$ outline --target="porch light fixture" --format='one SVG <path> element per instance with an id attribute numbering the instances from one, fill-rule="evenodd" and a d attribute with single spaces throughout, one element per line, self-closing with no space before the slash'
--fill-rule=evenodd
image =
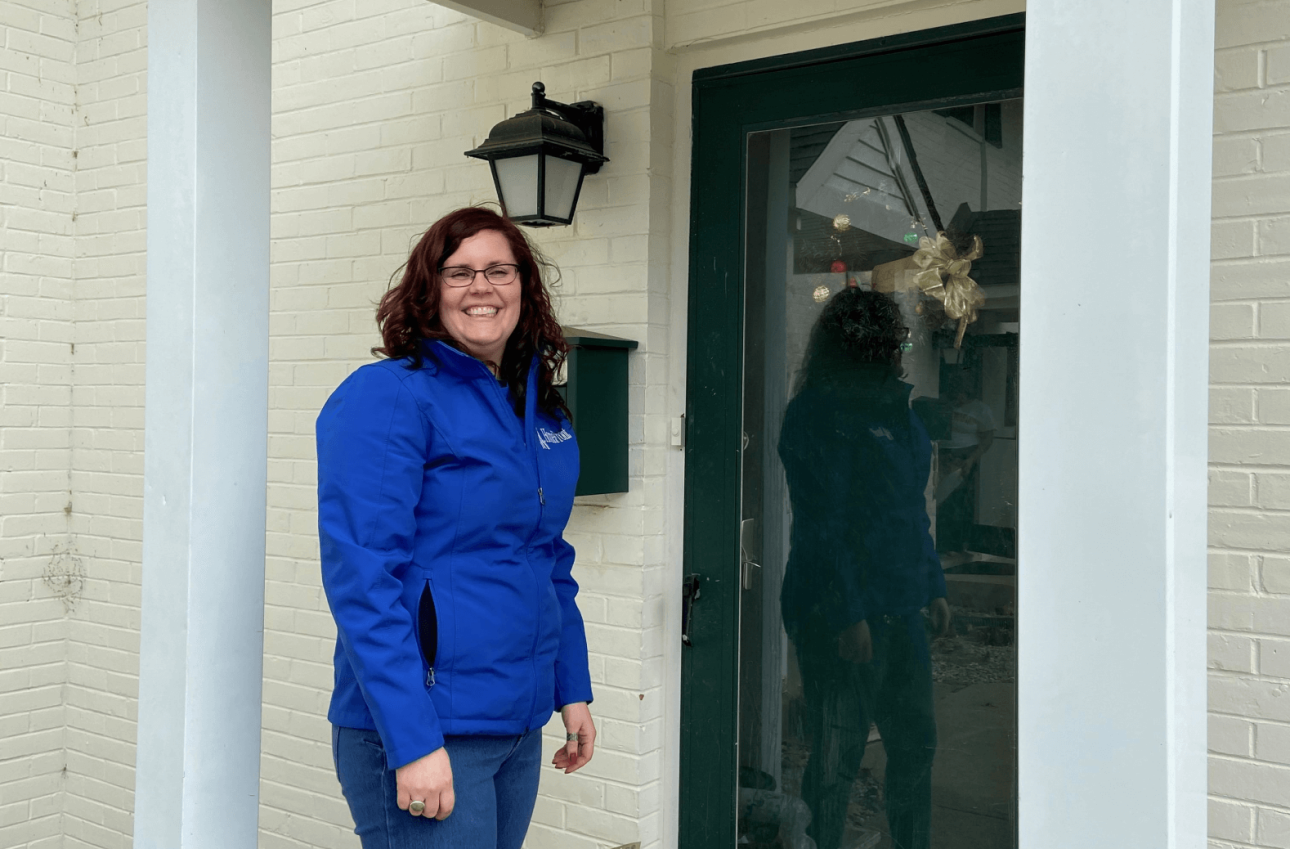
<path id="1" fill-rule="evenodd" d="M 608 159 L 604 156 L 604 109 L 592 101 L 565 104 L 547 100 L 543 83 L 535 82 L 532 87 L 532 108 L 494 126 L 483 144 L 464 155 L 489 162 L 499 199 L 506 215 L 517 223 L 538 227 L 571 224 L 585 174 L 595 174 Z"/>

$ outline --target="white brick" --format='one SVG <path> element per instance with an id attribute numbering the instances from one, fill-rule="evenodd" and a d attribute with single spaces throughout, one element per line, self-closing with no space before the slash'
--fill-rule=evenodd
<path id="1" fill-rule="evenodd" d="M 1290 461 L 1290 432 L 1286 431 L 1228 427 L 1213 427 L 1210 436 L 1210 459 L 1212 463 L 1281 465 Z"/>
<path id="2" fill-rule="evenodd" d="M 1210 591 L 1208 599 L 1208 623 L 1210 628 L 1231 631 L 1252 631 L 1254 623 L 1253 600 L 1248 595 L 1233 593 L 1221 593 Z"/>
<path id="3" fill-rule="evenodd" d="M 1290 803 L 1290 769 L 1261 763 L 1236 761 L 1215 756 L 1210 761 L 1210 792 L 1230 798 L 1259 802 L 1285 807 Z"/>
<path id="4" fill-rule="evenodd" d="M 1269 555 L 1262 558 L 1261 572 L 1263 588 L 1269 593 L 1290 593 L 1290 558 Z"/>
<path id="5" fill-rule="evenodd" d="M 1211 634 L 1209 638 L 1209 668 L 1232 672 L 1254 672 L 1254 641 L 1248 638 L 1227 635 Z"/>
<path id="6" fill-rule="evenodd" d="M 1256 396 L 1254 390 L 1245 388 L 1210 387 L 1210 424 L 1238 424 L 1253 423 L 1255 419 L 1254 409 Z M 1286 396 L 1290 400 L 1290 391 Z"/>
<path id="7" fill-rule="evenodd" d="M 1214 216 L 1219 218 L 1246 215 L 1277 214 L 1285 211 L 1286 188 L 1290 183 L 1290 175 L 1278 173 L 1253 175 L 1218 180 L 1214 182 L 1213 205 Z M 1259 124 L 1264 119 L 1258 99 L 1259 93 L 1251 95 L 1240 95 L 1241 99 L 1249 101 L 1241 106 L 1249 110 L 1248 114 L 1242 113 L 1245 123 Z M 1285 101 L 1290 104 L 1290 95 Z"/>
<path id="8" fill-rule="evenodd" d="M 1253 614 L 1253 626 L 1254 630 L 1271 635 L 1290 636 L 1290 605 L 1290 599 L 1282 596 L 1269 596 L 1265 597 L 1256 597 L 1251 600 L 1251 607 Z"/>
<path id="9" fill-rule="evenodd" d="M 1290 389 L 1262 388 L 1257 391 L 1258 421 L 1264 424 L 1290 424 Z"/>
<path id="10" fill-rule="evenodd" d="M 1283 849 L 1290 846 L 1290 816 L 1283 812 L 1264 809 L 1260 809 L 1257 813 L 1257 839 L 1260 846 L 1273 847 L 1277 849 Z"/>
<path id="11" fill-rule="evenodd" d="M 1239 718 L 1210 714 L 1208 726 L 1208 740 L 1209 750 L 1214 753 L 1248 757 L 1252 754 L 1254 727 L 1253 723 Z"/>
<path id="12" fill-rule="evenodd" d="M 1228 92 L 1259 87 L 1259 51 L 1243 48 L 1228 50 L 1218 50 L 1215 56 L 1215 92 Z"/>
<path id="13" fill-rule="evenodd" d="M 1253 502 L 1254 486 L 1254 477 L 1251 473 L 1212 470 L 1209 475 L 1209 504 L 1217 506 L 1240 507 L 1250 506 Z"/>
<path id="14" fill-rule="evenodd" d="M 1268 218 L 1258 221 L 1256 234 L 1257 252 L 1260 256 L 1281 255 L 1290 254 L 1290 216 L 1280 216 L 1273 218 Z M 1228 222 L 1229 227 L 1238 222 Z M 1230 254 L 1231 257 L 1245 254 Z M 1219 258 L 1217 250 L 1214 257 Z"/>
<path id="15" fill-rule="evenodd" d="M 1245 46 L 1290 38 L 1290 21 L 1284 16 L 1284 3 L 1229 2 L 1224 4 L 1221 14 L 1217 15 L 1215 44 L 1220 48 Z"/>
<path id="16" fill-rule="evenodd" d="M 1215 301 L 1246 300 L 1258 298 L 1290 298 L 1290 262 L 1276 257 L 1253 261 L 1218 261 L 1212 264 L 1211 295 Z"/>
<path id="17" fill-rule="evenodd" d="M 1259 337 L 1265 339 L 1290 340 L 1290 302 L 1269 302 L 1261 305 L 1259 311 Z M 1290 236 L 1290 219 L 1285 219 L 1288 225 L 1286 233 Z M 1290 245 L 1289 238 L 1286 245 Z"/>
<path id="18" fill-rule="evenodd" d="M 1254 832 L 1255 810 L 1253 806 L 1223 800 L 1211 799 L 1208 806 L 1209 822 L 1209 836 L 1243 842 L 1251 842 Z"/>
<path id="19" fill-rule="evenodd" d="M 1273 678 L 1290 678 L 1290 641 L 1266 639 L 1258 640 L 1259 665 L 1258 670 L 1261 675 Z"/>
<path id="20" fill-rule="evenodd" d="M 1268 723 L 1258 723 L 1255 727 L 1255 757 L 1262 761 L 1282 765 L 1290 764 L 1290 726 Z"/>
<path id="21" fill-rule="evenodd" d="M 1230 259 L 1252 257 L 1256 252 L 1256 228 L 1253 220 L 1237 220 L 1233 221 L 1215 221 L 1212 226 L 1211 252 L 1214 259 Z M 1219 335 L 1214 338 L 1224 338 Z"/>
<path id="22" fill-rule="evenodd" d="M 1290 132 L 1266 134 L 1260 141 L 1262 166 L 1262 171 L 1273 172 L 1290 170 Z"/>
<path id="23" fill-rule="evenodd" d="M 1290 474 L 1273 474 L 1269 473 L 1257 475 L 1258 506 L 1270 510 L 1290 510 Z M 1290 521 L 1290 513 L 1285 518 Z"/>
<path id="24" fill-rule="evenodd" d="M 653 19 L 651 15 L 632 18 L 621 19 L 602 24 L 583 27 L 579 32 L 579 51 L 581 55 L 586 56 L 651 46 Z"/>
<path id="25" fill-rule="evenodd" d="M 1264 83 L 1269 86 L 1283 85 L 1290 84 L 1290 44 L 1267 48 L 1264 53 L 1265 71 L 1265 78 Z"/>

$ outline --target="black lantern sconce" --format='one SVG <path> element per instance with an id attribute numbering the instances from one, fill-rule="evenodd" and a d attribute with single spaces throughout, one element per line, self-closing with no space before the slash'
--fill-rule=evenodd
<path id="1" fill-rule="evenodd" d="M 539 227 L 571 224 L 585 174 L 595 174 L 608 159 L 604 156 L 604 109 L 592 101 L 567 104 L 547 100 L 543 83 L 535 82 L 532 88 L 532 108 L 494 125 L 486 142 L 464 155 L 488 161 L 503 210 L 516 223 Z"/>

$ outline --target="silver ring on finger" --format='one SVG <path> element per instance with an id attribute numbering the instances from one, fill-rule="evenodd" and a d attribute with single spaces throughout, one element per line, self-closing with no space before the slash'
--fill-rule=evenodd
<path id="1" fill-rule="evenodd" d="M 411 802 L 408 808 L 409 813 L 415 816 L 419 816 L 424 813 L 426 806 L 424 801 L 419 800 Z"/>
<path id="2" fill-rule="evenodd" d="M 577 741 L 579 739 L 578 734 L 574 733 L 566 733 L 566 741 L 569 742 Z"/>

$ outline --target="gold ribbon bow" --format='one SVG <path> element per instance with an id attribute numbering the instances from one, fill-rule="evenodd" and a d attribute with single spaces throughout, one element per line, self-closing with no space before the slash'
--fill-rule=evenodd
<path id="1" fill-rule="evenodd" d="M 978 284 L 968 276 L 972 262 L 983 255 L 983 243 L 979 236 L 973 236 L 972 248 L 960 257 L 951 242 L 942 231 L 935 239 L 920 237 L 919 248 L 912 256 L 913 262 L 923 270 L 915 275 L 915 282 L 922 291 L 940 300 L 948 317 L 960 321 L 954 348 L 959 348 L 967 326 L 978 318 L 977 312 L 987 299 Z"/>

